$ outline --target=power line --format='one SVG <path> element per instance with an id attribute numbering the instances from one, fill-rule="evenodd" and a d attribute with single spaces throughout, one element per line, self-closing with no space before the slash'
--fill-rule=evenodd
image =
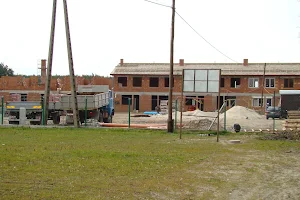
<path id="1" fill-rule="evenodd" d="M 178 16 L 193 30 L 194 30 L 195 33 L 199 36 L 207 43 L 217 51 L 221 54 L 226 57 L 232 61 L 236 63 L 238 63 L 238 62 L 234 60 L 222 52 L 213 45 L 206 39 L 193 28 L 177 11 L 175 11 Z"/>
<path id="2" fill-rule="evenodd" d="M 236 63 L 238 63 L 237 61 L 231 58 L 222 52 L 217 48 L 213 45 L 198 32 L 180 15 L 177 11 L 175 11 L 176 13 L 188 26 L 199 36 L 208 44 L 217 51 L 224 56 L 230 60 Z M 173 7 L 162 4 L 147 0 L 143 0 L 154 4 L 155 4 L 166 7 L 172 8 Z"/>
<path id="3" fill-rule="evenodd" d="M 148 0 L 144 0 L 144 1 L 158 5 L 165 7 L 172 8 L 172 6 L 170 6 L 159 3 Z"/>

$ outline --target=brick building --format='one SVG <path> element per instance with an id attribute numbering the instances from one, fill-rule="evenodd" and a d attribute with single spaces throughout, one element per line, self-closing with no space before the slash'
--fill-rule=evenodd
<path id="1" fill-rule="evenodd" d="M 244 59 L 244 63 L 184 63 L 184 59 L 180 59 L 178 64 L 174 64 L 174 77 L 173 100 L 180 98 L 181 94 L 182 80 L 182 69 L 221 69 L 220 94 L 220 103 L 227 99 L 227 106 L 239 105 L 258 110 L 261 110 L 262 96 L 264 100 L 263 107 L 267 104 L 274 105 L 274 91 L 276 96 L 275 103 L 277 106 L 279 102 L 279 90 L 291 90 L 300 89 L 300 63 L 266 63 L 266 68 L 264 63 L 248 63 L 248 59 Z M 155 106 L 160 104 L 160 101 L 168 99 L 169 75 L 170 63 L 125 63 L 122 58 L 119 64 L 115 67 L 111 74 L 113 77 L 113 86 L 115 93 L 115 111 L 128 111 L 128 98 L 132 98 L 132 109 L 142 111 L 150 111 L 155 109 Z M 192 106 L 205 111 L 213 111 L 217 109 L 217 94 L 213 93 L 192 93 L 184 92 L 184 110 L 188 109 Z"/>
<path id="2" fill-rule="evenodd" d="M 42 60 L 41 65 L 41 76 L 0 76 L 0 97 L 4 95 L 4 101 L 20 100 L 23 101 L 38 101 L 41 99 L 41 95 L 44 94 L 45 89 L 46 73 L 46 60 Z M 50 84 L 51 93 L 70 93 L 71 88 L 70 81 L 70 76 L 52 76 Z M 109 85 L 109 88 L 112 88 L 112 77 L 90 76 L 76 76 L 75 81 L 76 79 L 76 86 L 81 85 Z M 17 96 L 20 99 L 13 99 Z M 14 95 L 19 93 L 20 95 Z"/>

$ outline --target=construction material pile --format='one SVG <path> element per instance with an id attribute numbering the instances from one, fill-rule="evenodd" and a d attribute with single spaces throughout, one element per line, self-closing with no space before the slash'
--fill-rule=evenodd
<path id="1" fill-rule="evenodd" d="M 241 119 L 255 120 L 260 119 L 264 119 L 264 116 L 259 114 L 255 111 L 242 106 L 235 106 L 226 111 L 226 119 L 231 120 L 235 120 L 237 121 Z M 220 115 L 220 119 L 223 119 L 225 115 L 223 113 Z"/>
<path id="2" fill-rule="evenodd" d="M 193 120 L 185 123 L 183 128 L 185 128 L 195 130 L 208 130 L 212 123 L 212 120 L 208 119 L 202 119 L 198 120 Z M 217 130 L 217 122 L 214 122 L 214 123 L 211 128 L 211 130 Z"/>

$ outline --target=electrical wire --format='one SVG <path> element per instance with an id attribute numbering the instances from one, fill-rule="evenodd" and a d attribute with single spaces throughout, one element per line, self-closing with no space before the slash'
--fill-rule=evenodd
<path id="1" fill-rule="evenodd" d="M 230 60 L 236 63 L 240 63 L 235 60 L 231 58 L 217 48 L 213 45 L 198 32 L 180 15 L 176 10 L 175 12 L 189 27 L 199 36 L 208 44 L 217 51 L 224 56 Z M 172 6 L 169 6 L 155 2 L 148 0 L 143 0 L 148 2 L 151 3 L 156 4 L 162 6 L 170 8 L 172 8 Z"/>
<path id="2" fill-rule="evenodd" d="M 144 0 L 144 1 L 158 5 L 165 7 L 172 8 L 172 6 L 170 6 L 159 3 L 148 0 Z"/>

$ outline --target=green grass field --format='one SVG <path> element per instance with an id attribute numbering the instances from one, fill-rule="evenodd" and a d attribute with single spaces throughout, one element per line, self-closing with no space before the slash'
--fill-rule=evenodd
<path id="1" fill-rule="evenodd" d="M 50 129 L 10 128 L 0 128 L 0 199 L 238 199 L 246 195 L 247 199 L 262 199 L 272 197 L 284 197 L 289 194 L 292 199 L 300 196 L 299 188 L 300 143 L 296 141 L 271 141 L 258 139 L 256 135 L 240 134 L 222 135 L 218 144 L 215 136 L 200 137 L 196 132 L 183 134 L 183 139 L 179 139 L 177 134 L 169 134 L 164 131 L 138 130 L 49 128 Z M 240 139 L 242 144 L 228 144 L 229 139 Z M 286 188 L 283 192 L 279 188 Z M 288 168 L 288 172 L 283 171 Z"/>

